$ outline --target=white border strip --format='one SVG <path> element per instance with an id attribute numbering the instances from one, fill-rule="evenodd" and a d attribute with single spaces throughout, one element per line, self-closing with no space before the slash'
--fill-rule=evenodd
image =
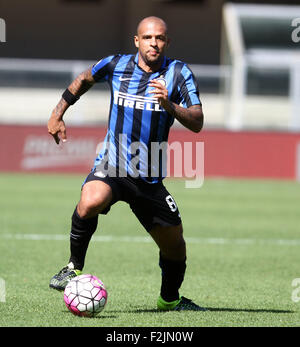
<path id="1" fill-rule="evenodd" d="M 296 174 L 295 172 L 296 179 L 299 183 L 300 181 L 300 142 L 298 142 L 296 146 Z"/>

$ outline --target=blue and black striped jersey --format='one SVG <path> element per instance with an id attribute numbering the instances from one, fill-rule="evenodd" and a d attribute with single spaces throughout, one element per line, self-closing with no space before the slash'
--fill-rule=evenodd
<path id="1" fill-rule="evenodd" d="M 167 142 L 170 128 L 174 121 L 174 117 L 165 111 L 149 91 L 154 88 L 149 87 L 149 82 L 153 79 L 159 79 L 167 87 L 170 101 L 185 107 L 201 104 L 197 84 L 192 72 L 185 63 L 165 57 L 162 65 L 159 71 L 152 73 L 147 73 L 138 66 L 138 54 L 134 55 L 115 55 L 104 58 L 92 67 L 92 75 L 96 82 L 108 82 L 111 92 L 110 110 L 107 134 L 104 141 L 102 150 L 97 157 L 94 164 L 96 169 L 105 161 L 112 167 L 120 169 L 121 165 L 124 173 L 136 177 L 135 169 L 138 169 L 138 176 L 150 183 L 161 181 L 166 174 L 162 168 L 162 156 L 153 159 L 153 149 L 151 154 L 151 147 L 154 143 L 159 144 Z"/>

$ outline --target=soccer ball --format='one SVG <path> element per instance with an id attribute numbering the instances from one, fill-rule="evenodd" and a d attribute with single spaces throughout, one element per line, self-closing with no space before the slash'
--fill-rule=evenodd
<path id="1" fill-rule="evenodd" d="M 102 281 L 95 276 L 88 274 L 84 274 L 73 278 L 66 286 L 64 292 L 64 301 L 68 309 L 74 314 L 80 316 L 91 317 L 95 316 L 103 310 L 107 301 L 107 292 Z"/>

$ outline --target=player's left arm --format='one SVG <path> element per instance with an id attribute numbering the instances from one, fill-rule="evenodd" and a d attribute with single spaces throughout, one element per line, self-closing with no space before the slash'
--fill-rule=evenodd
<path id="1" fill-rule="evenodd" d="M 158 100 L 160 104 L 168 113 L 172 115 L 184 126 L 190 130 L 197 133 L 200 132 L 203 126 L 204 116 L 202 108 L 200 104 L 195 105 L 185 108 L 169 100 L 168 95 L 168 91 L 166 87 L 156 80 L 152 80 L 149 85 L 155 89 L 150 91 Z"/>

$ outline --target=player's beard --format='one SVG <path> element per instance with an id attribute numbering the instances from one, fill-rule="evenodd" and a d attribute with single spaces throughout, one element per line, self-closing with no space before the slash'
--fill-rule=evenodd
<path id="1" fill-rule="evenodd" d="M 142 55 L 144 62 L 149 66 L 153 68 L 156 67 L 160 67 L 160 66 L 162 63 L 163 59 L 163 55 L 162 53 L 158 53 L 157 56 L 153 56 L 149 53 L 144 54 L 146 55 Z"/>

